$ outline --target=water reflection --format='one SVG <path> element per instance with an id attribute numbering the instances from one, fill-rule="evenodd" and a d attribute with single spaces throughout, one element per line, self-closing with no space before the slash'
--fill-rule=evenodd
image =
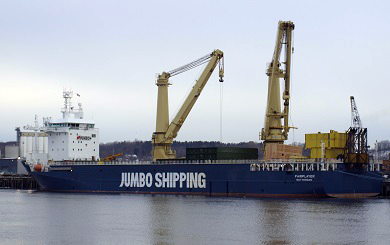
<path id="1" fill-rule="evenodd" d="M 255 202 L 260 207 L 257 222 L 259 227 L 258 232 L 262 235 L 258 238 L 264 241 L 270 242 L 270 244 L 286 244 L 288 240 L 288 236 L 291 231 L 293 227 L 289 227 L 289 209 L 285 202 L 280 202 L 273 200 L 266 200 L 263 202 Z"/>
<path id="2" fill-rule="evenodd" d="M 390 244 L 388 229 L 390 225 L 390 199 L 361 199 L 357 200 L 335 199 L 257 199 L 172 196 L 130 195 L 85 195 L 19 192 L 9 190 L 0 192 L 0 209 L 2 216 L 0 223 L 0 243 L 9 244 L 25 244 L 31 242 L 35 244 L 326 244 L 330 243 L 343 244 L 367 243 L 372 244 Z"/>
<path id="3" fill-rule="evenodd" d="M 149 208 L 150 206 L 150 214 L 148 217 L 149 223 L 148 227 L 150 227 L 150 233 L 152 244 L 165 244 L 168 239 L 174 239 L 174 233 L 172 230 L 172 219 L 174 215 L 174 210 L 172 210 L 173 204 L 172 206 L 171 198 L 164 198 L 164 196 L 159 197 L 153 197 L 149 199 L 150 203 Z"/>

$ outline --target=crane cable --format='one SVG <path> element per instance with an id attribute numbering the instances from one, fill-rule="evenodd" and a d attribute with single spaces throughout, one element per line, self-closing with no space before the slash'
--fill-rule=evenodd
<path id="1" fill-rule="evenodd" d="M 181 98 L 180 102 L 177 106 L 172 115 L 170 115 L 170 118 L 175 118 L 177 114 L 178 114 L 181 107 L 184 103 L 191 91 L 193 87 L 194 87 L 198 80 L 196 79 L 194 79 L 194 80 L 191 85 L 192 86 L 189 86 L 186 92 L 182 98 Z M 205 70 L 203 69 L 199 71 L 198 70 L 196 77 L 200 77 L 201 73 L 202 75 L 202 70 Z M 204 63 L 197 65 L 200 66 L 204 64 Z"/>
<path id="2" fill-rule="evenodd" d="M 222 130 L 223 116 L 222 118 L 223 112 L 223 85 L 224 79 L 223 81 L 224 71 L 224 59 L 222 56 L 222 60 L 221 58 L 218 63 L 219 72 L 220 80 L 219 78 L 220 86 L 220 143 L 222 143 Z M 222 70 L 222 74 L 221 72 Z"/>
<path id="3" fill-rule="evenodd" d="M 223 101 L 223 82 L 220 82 L 220 143 L 222 143 L 222 120 L 223 122 L 222 117 Z"/>
<path id="4" fill-rule="evenodd" d="M 290 78 L 290 94 L 291 96 L 292 87 L 293 82 L 292 84 L 291 80 L 292 82 L 292 73 L 293 67 L 294 47 L 294 32 L 292 32 L 292 48 L 291 61 Z M 293 131 L 293 146 L 295 143 L 295 128 L 292 120 L 291 111 L 292 113 L 291 98 L 289 101 L 289 115 L 291 124 Z"/>
<path id="5" fill-rule="evenodd" d="M 208 62 L 212 57 L 212 53 L 210 54 L 208 54 L 194 61 L 182 66 L 168 72 L 170 75 L 170 77 L 180 74 L 184 72 L 192 69 L 199 66 L 204 64 Z"/>

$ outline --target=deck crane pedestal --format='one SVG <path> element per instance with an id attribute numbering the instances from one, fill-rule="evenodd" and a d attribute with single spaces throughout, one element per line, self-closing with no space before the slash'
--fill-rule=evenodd
<path id="1" fill-rule="evenodd" d="M 369 161 L 367 134 L 367 128 L 363 128 L 363 127 L 358 111 L 354 96 L 350 96 L 351 106 L 351 127 L 347 130 L 346 145 L 344 151 L 344 162 L 354 164 L 358 164 L 357 166 L 361 166 L 368 163 Z"/>
<path id="2" fill-rule="evenodd" d="M 219 63 L 219 72 L 220 82 L 223 82 L 224 71 L 223 54 L 222 50 L 214 50 L 212 53 L 202 57 L 190 63 L 168 72 L 164 72 L 159 75 L 156 84 L 158 87 L 157 113 L 156 122 L 156 130 L 153 134 L 152 138 L 153 152 L 152 151 L 154 161 L 161 159 L 171 159 L 176 158 L 176 153 L 171 148 L 174 139 L 194 105 L 207 82 L 217 65 Z M 174 119 L 169 124 L 168 94 L 169 78 L 189 70 L 206 63 L 207 65 L 184 102 Z"/>

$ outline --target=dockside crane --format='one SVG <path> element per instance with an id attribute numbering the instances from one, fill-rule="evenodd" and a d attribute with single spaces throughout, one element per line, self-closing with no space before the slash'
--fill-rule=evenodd
<path id="1" fill-rule="evenodd" d="M 214 50 L 213 52 L 190 63 L 168 72 L 163 72 L 158 76 L 156 84 L 158 87 L 157 112 L 156 123 L 156 130 L 152 136 L 152 144 L 153 148 L 152 152 L 154 161 L 161 159 L 171 159 L 176 158 L 176 152 L 171 149 L 171 146 L 179 131 L 202 91 L 218 63 L 219 65 L 219 81 L 223 83 L 224 69 L 223 52 L 220 50 Z M 168 95 L 169 78 L 182 73 L 206 63 L 207 65 L 184 102 L 177 114 L 174 118 L 170 124 L 169 122 Z"/>
<path id="2" fill-rule="evenodd" d="M 264 141 L 264 145 L 271 143 L 283 144 L 284 141 L 288 139 L 288 133 L 290 128 L 288 124 L 290 92 L 290 73 L 292 50 L 293 52 L 292 43 L 292 33 L 295 27 L 293 21 L 279 21 L 277 34 L 276 43 L 271 63 L 267 67 L 266 73 L 268 77 L 268 92 L 267 103 L 264 127 L 262 130 L 260 139 Z M 284 82 L 284 90 L 282 95 L 283 103 L 283 111 L 281 111 L 281 107 L 280 78 L 283 78 Z M 283 50 L 285 55 L 281 55 Z"/>

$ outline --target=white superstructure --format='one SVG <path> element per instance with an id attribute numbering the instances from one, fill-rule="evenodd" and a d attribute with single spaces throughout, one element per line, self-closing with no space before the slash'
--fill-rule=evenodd
<path id="1" fill-rule="evenodd" d="M 72 104 L 73 91 L 63 91 L 63 97 L 65 101 L 64 106 L 61 111 L 63 115 L 62 119 L 54 120 L 50 118 L 46 118 L 44 124 L 48 138 L 48 160 L 58 161 L 75 160 L 95 160 L 99 159 L 99 130 L 95 127 L 95 123 L 91 120 L 87 120 L 83 118 L 83 111 L 81 103 L 78 104 L 78 108 L 75 110 Z"/>
<path id="2" fill-rule="evenodd" d="M 15 129 L 17 133 L 17 142 L 18 153 L 19 157 L 25 159 L 29 162 L 33 162 L 40 163 L 47 162 L 48 150 L 48 139 L 47 134 L 44 127 L 40 127 L 38 124 L 38 117 L 36 114 L 35 117 L 34 126 L 27 125 L 22 128 L 18 127 Z"/>
<path id="3" fill-rule="evenodd" d="M 43 132 L 36 132 L 27 130 L 19 131 L 21 130 L 18 131 L 19 137 L 18 143 L 19 147 L 19 156 L 25 158 L 30 154 L 34 152 L 47 154 L 48 152 L 48 142 L 47 133 Z"/>

